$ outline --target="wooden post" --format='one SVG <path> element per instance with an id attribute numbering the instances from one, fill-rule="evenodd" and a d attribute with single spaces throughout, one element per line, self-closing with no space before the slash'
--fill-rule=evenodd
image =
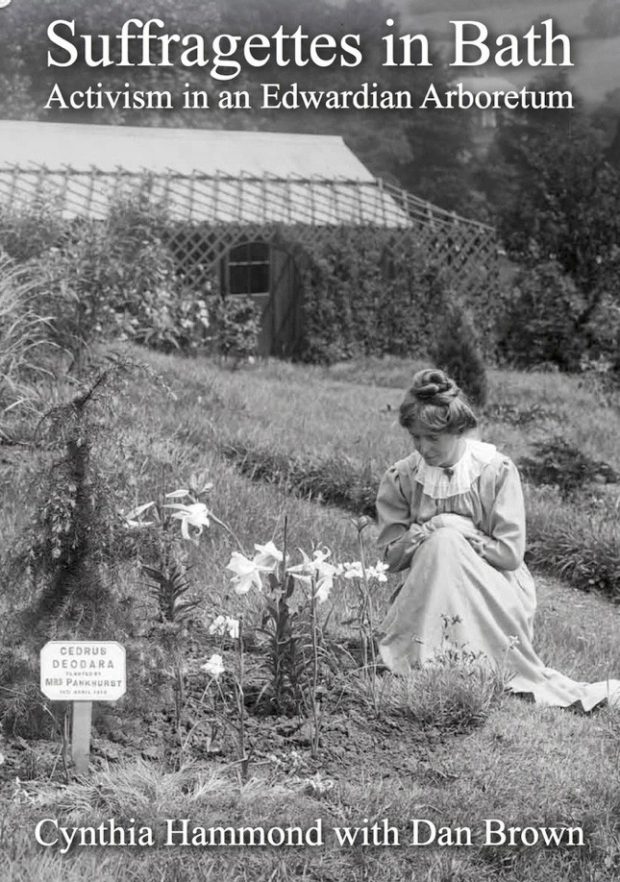
<path id="1" fill-rule="evenodd" d="M 72 741 L 71 745 L 72 757 L 77 774 L 86 774 L 88 771 L 90 747 L 91 726 L 92 714 L 92 701 L 73 701 L 72 730 Z"/>

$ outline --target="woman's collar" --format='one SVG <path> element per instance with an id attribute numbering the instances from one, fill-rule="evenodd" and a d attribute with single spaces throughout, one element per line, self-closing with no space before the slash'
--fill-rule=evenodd
<path id="1" fill-rule="evenodd" d="M 424 493 L 434 498 L 447 498 L 467 492 L 487 464 L 491 462 L 498 453 L 495 445 L 468 438 L 465 442 L 465 449 L 456 463 L 447 467 L 434 466 L 427 464 L 419 453 L 414 453 L 415 481 L 423 485 Z"/>

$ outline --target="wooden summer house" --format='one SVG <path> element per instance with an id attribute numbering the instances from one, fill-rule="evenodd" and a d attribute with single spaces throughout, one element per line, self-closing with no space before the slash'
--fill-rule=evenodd
<path id="1" fill-rule="evenodd" d="M 374 177 L 338 136 L 219 130 L 112 126 L 0 120 L 0 202 L 23 210 L 45 197 L 67 218 L 105 219 L 113 202 L 135 192 L 163 209 L 170 225 L 169 240 L 185 283 L 196 290 L 203 290 L 216 280 L 223 296 L 249 295 L 262 307 L 262 354 L 292 354 L 301 333 L 303 288 L 299 256 L 304 244 L 328 241 L 338 227 L 388 232 L 392 248 L 409 247 L 412 229 L 418 242 L 447 260 L 456 288 L 466 286 L 478 277 L 481 263 L 488 267 L 495 261 L 496 243 L 492 229 L 442 210 Z"/>

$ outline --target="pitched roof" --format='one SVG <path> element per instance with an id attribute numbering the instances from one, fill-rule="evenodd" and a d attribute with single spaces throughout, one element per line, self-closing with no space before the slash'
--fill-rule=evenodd
<path id="1" fill-rule="evenodd" d="M 121 197 L 137 193 L 164 207 L 171 220 L 213 224 L 298 224 L 314 226 L 376 226 L 386 228 L 408 228 L 412 225 L 453 228 L 455 224 L 465 224 L 476 236 L 485 226 L 468 221 L 375 178 L 338 136 L 221 130 L 65 124 L 30 121 L 0 121 L 0 203 L 23 209 L 48 198 L 65 217 L 105 218 Z"/>
<path id="2" fill-rule="evenodd" d="M 372 175 L 339 136 L 222 130 L 139 127 L 29 121 L 0 121 L 0 165 L 25 165 L 30 163 L 55 169 L 67 166 L 77 170 L 87 170 L 94 167 L 102 171 L 112 171 L 120 167 L 128 171 L 148 171 L 162 173 L 171 170 L 185 175 L 190 173 L 261 176 L 269 174 L 284 178 L 291 176 L 310 177 L 316 175 L 326 179 L 347 179 L 374 181 Z"/>

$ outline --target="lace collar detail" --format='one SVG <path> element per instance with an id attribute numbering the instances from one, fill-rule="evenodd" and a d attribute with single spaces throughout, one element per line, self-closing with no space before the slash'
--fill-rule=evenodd
<path id="1" fill-rule="evenodd" d="M 415 473 L 414 477 L 417 482 L 423 485 L 424 494 L 436 499 L 442 499 L 465 493 L 469 490 L 482 471 L 498 454 L 495 445 L 467 438 L 465 451 L 459 460 L 450 468 L 444 468 L 428 465 L 419 453 L 415 452 L 413 464 Z"/>

